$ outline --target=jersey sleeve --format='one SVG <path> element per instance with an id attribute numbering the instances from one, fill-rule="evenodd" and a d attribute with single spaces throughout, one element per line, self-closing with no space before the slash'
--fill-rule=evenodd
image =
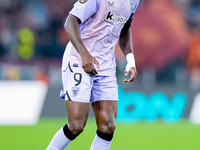
<path id="1" fill-rule="evenodd" d="M 136 0 L 136 3 L 132 10 L 133 15 L 135 13 L 137 8 L 139 4 L 139 0 Z"/>
<path id="2" fill-rule="evenodd" d="M 70 12 L 68 13 L 71 15 L 75 16 L 80 19 L 81 23 L 83 23 L 84 22 L 98 11 L 102 2 L 102 0 L 78 0 L 74 5 L 74 6 Z"/>
<path id="3" fill-rule="evenodd" d="M 133 20 L 134 14 L 139 4 L 139 0 L 137 0 L 135 5 L 132 10 L 131 15 L 128 20 L 127 22 L 129 29 L 131 25 Z"/>

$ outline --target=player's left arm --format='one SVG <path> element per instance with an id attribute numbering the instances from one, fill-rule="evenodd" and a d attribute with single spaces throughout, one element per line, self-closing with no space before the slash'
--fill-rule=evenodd
<path id="1" fill-rule="evenodd" d="M 128 79 L 124 79 L 124 82 L 128 83 L 133 81 L 137 73 L 136 69 L 134 56 L 133 53 L 132 39 L 132 35 L 130 27 L 133 19 L 133 14 L 132 14 L 129 19 L 125 24 L 120 34 L 119 41 L 119 45 L 122 51 L 126 57 L 127 63 L 125 71 L 125 76 L 128 76 L 129 72 L 131 75 L 132 76 Z"/>

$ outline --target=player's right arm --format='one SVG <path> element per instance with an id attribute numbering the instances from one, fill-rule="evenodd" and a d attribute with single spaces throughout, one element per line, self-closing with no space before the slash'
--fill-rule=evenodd
<path id="1" fill-rule="evenodd" d="M 95 75 L 98 74 L 94 66 L 94 63 L 99 69 L 99 64 L 96 59 L 92 56 L 90 54 L 83 43 L 82 39 L 81 38 L 79 27 L 79 25 L 81 21 L 76 17 L 72 15 L 69 15 L 67 18 L 65 23 L 64 26 L 69 38 L 69 39 L 72 43 L 75 48 L 80 55 L 82 59 L 82 66 L 85 72 L 91 74 L 91 75 Z"/>

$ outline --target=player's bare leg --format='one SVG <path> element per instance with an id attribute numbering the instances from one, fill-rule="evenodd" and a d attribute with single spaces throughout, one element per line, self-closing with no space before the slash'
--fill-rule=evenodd
<path id="1" fill-rule="evenodd" d="M 117 105 L 118 105 L 117 101 L 98 101 L 93 103 L 92 102 L 93 109 L 95 114 L 97 126 L 97 133 L 90 149 L 91 150 L 109 150 L 109 149 L 113 135 L 116 125 L 115 121 L 117 113 Z"/>
<path id="2" fill-rule="evenodd" d="M 82 132 L 85 126 L 88 116 L 89 107 L 89 103 L 85 103 L 69 101 L 67 99 L 66 103 L 66 107 L 68 111 L 68 124 L 67 124 L 58 131 L 54 136 L 47 149 L 48 150 L 62 150 L 73 140 Z"/>
<path id="3" fill-rule="evenodd" d="M 66 101 L 66 105 L 68 112 L 68 127 L 71 132 L 75 135 L 79 135 L 83 130 L 85 126 L 88 116 L 89 108 L 89 103 L 75 102 L 70 101 Z"/>

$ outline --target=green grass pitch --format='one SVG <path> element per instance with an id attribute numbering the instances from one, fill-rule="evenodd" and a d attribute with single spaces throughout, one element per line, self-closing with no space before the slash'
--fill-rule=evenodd
<path id="1" fill-rule="evenodd" d="M 191 124 L 188 120 L 182 120 L 181 122 L 174 124 L 167 124 L 160 121 L 155 123 L 149 124 L 142 122 L 134 124 L 121 124 L 117 123 L 117 126 L 113 141 L 112 142 L 110 150 L 200 150 L 200 125 L 195 125 Z M 61 128 L 66 122 L 66 119 L 61 118 L 57 119 L 41 119 L 36 126 L 0 126 L 0 150 L 45 150 L 48 144 L 57 130 Z M 96 127 L 94 119 L 89 119 L 87 123 L 86 127 L 83 133 L 74 141 L 70 144 L 67 150 L 89 150 L 90 146 L 95 135 Z"/>

